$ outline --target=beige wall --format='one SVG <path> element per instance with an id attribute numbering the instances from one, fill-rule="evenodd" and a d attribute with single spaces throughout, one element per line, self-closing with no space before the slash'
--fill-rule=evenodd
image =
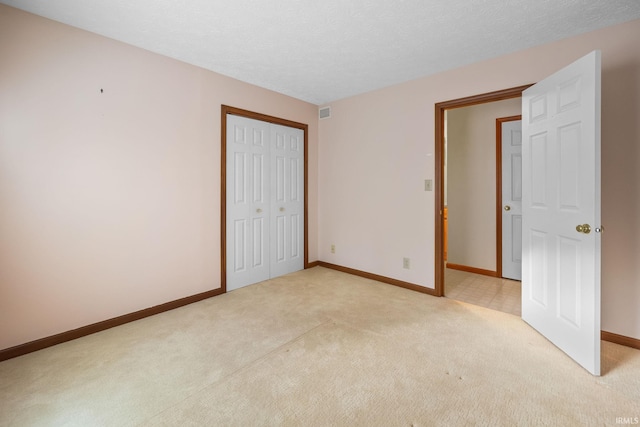
<path id="1" fill-rule="evenodd" d="M 447 115 L 447 169 L 448 183 L 447 187 L 448 221 L 448 262 L 491 271 L 497 271 L 496 249 L 496 118 L 521 115 L 521 102 L 519 98 L 448 110 Z"/>
<path id="2" fill-rule="evenodd" d="M 320 121 L 319 181 L 319 259 L 433 288 L 434 282 L 434 192 L 424 192 L 424 178 L 434 179 L 434 104 L 445 101 L 536 82 L 595 49 L 602 49 L 602 214 L 606 232 L 603 237 L 602 292 L 602 326 L 604 330 L 640 339 L 640 221 L 640 119 L 640 48 L 640 19 L 631 22 L 534 48 L 332 103 L 332 118 Z M 402 257 L 411 257 L 411 270 L 402 268 Z M 336 244 L 336 254 L 330 252 L 331 243 Z"/>
<path id="3" fill-rule="evenodd" d="M 0 5 L 0 350 L 9 347 L 220 287 L 220 106 L 224 104 L 309 124 L 309 261 L 317 260 L 317 107 L 309 104 L 115 41 Z"/>

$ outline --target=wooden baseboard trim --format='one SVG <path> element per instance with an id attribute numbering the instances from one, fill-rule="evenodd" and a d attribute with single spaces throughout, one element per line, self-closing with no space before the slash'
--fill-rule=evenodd
<path id="1" fill-rule="evenodd" d="M 453 269 L 473 273 L 493 277 L 498 277 L 497 272 L 468 266 L 450 263 L 446 263 L 446 268 Z"/>
<path id="2" fill-rule="evenodd" d="M 314 262 L 310 262 L 305 265 L 305 269 L 307 269 L 315 267 L 320 265 L 320 262 L 318 261 L 312 261 Z"/>
<path id="3" fill-rule="evenodd" d="M 601 338 L 602 340 L 629 347 L 637 349 L 640 349 L 640 339 L 636 339 L 634 338 L 621 335 L 605 331 L 601 331 Z"/>
<path id="4" fill-rule="evenodd" d="M 434 296 L 438 296 L 435 291 L 435 289 L 428 288 L 407 282 L 402 281 L 375 274 L 362 271 L 342 266 L 329 263 L 320 260 L 317 265 L 339 271 L 365 278 L 396 286 L 422 293 Z"/>
<path id="5" fill-rule="evenodd" d="M 114 318 L 81 327 L 76 329 L 40 339 L 6 349 L 0 351 L 0 361 L 6 360 L 33 352 L 82 337 L 154 315 L 187 305 L 196 302 L 224 293 L 223 289 L 216 289 L 176 300 Z"/>

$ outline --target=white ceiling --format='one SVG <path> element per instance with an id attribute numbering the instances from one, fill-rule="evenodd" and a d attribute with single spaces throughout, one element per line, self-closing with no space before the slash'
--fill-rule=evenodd
<path id="1" fill-rule="evenodd" d="M 283 0 L 0 0 L 5 4 L 155 52 L 318 105 L 531 47 L 623 22 L 640 18 L 640 0 Z"/>

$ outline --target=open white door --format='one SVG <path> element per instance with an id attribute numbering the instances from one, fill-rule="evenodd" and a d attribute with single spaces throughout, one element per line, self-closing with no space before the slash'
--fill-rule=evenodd
<path id="1" fill-rule="evenodd" d="M 520 281 L 522 273 L 522 153 L 522 142 L 521 119 L 501 122 L 502 193 L 502 201 L 503 205 L 502 218 L 502 277 Z"/>
<path id="2" fill-rule="evenodd" d="M 524 91 L 522 100 L 523 160 L 523 247 L 522 318 L 591 373 L 600 375 L 600 269 L 601 249 L 600 184 L 600 51 L 595 51 Z"/>

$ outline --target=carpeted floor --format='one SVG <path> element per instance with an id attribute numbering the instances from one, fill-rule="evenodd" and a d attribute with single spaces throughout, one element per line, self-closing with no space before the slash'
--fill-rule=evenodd
<path id="1" fill-rule="evenodd" d="M 90 426 L 206 426 L 301 425 L 308 426 L 555 425 L 619 425 L 621 421 L 640 417 L 640 351 L 603 341 L 603 377 L 591 376 L 516 316 L 443 298 L 437 298 L 318 267 L 272 280 L 64 344 L 0 363 L 0 426 L 48 426 L 67 425 Z"/>

